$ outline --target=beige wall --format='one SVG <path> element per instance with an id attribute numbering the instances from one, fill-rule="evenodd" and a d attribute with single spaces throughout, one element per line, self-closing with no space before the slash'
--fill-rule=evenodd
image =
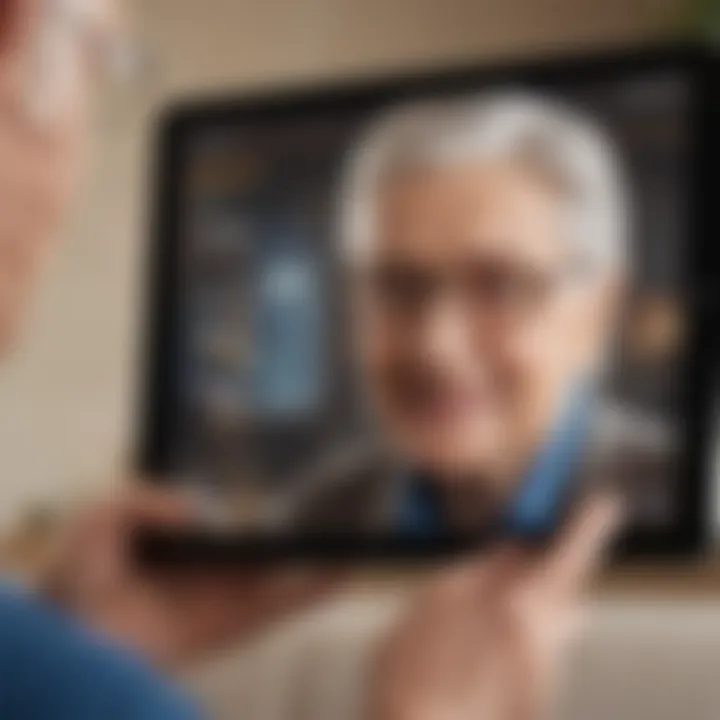
<path id="1" fill-rule="evenodd" d="M 34 313 L 24 347 L 0 375 L 0 526 L 34 501 L 73 496 L 78 489 L 106 481 L 126 460 L 135 394 L 134 367 L 145 221 L 146 147 L 150 118 L 166 97 L 188 90 L 228 85 L 237 86 L 359 72 L 555 50 L 587 44 L 621 43 L 663 33 L 677 19 L 677 0 L 205 0 L 137 0 L 137 26 L 153 57 L 154 73 L 143 86 L 112 94 L 100 120 L 100 150 L 80 217 L 67 234 L 64 250 L 49 268 L 47 284 Z"/>

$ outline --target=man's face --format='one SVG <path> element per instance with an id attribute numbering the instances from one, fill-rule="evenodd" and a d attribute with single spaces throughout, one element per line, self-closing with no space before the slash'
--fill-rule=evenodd
<path id="1" fill-rule="evenodd" d="M 523 168 L 508 162 L 409 173 L 395 177 L 382 188 L 377 203 L 376 235 L 356 268 L 355 306 L 359 347 L 372 400 L 389 439 L 415 464 L 444 475 L 468 474 L 502 478 L 509 468 L 519 470 L 551 427 L 571 381 L 589 370 L 602 352 L 609 286 L 595 278 L 586 278 L 571 261 L 561 201 L 546 183 Z"/>

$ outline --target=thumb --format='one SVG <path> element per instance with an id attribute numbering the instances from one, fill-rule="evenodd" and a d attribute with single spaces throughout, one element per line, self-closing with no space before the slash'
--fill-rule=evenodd
<path id="1" fill-rule="evenodd" d="M 556 597 L 572 597 L 583 589 L 601 563 L 611 543 L 616 536 L 621 524 L 623 509 L 620 498 L 614 495 L 597 495 L 586 498 L 573 514 L 565 528 L 560 533 L 541 562 L 540 568 L 546 585 Z"/>

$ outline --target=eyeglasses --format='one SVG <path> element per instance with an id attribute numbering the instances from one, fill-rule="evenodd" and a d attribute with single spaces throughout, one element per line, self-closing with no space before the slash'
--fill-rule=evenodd
<path id="1" fill-rule="evenodd" d="M 571 281 L 578 279 L 585 269 L 571 263 L 555 271 L 538 269 L 501 262 L 484 262 L 453 270 L 437 271 L 396 264 L 387 264 L 366 268 L 356 274 L 357 288 L 372 311 L 397 328 L 406 328 L 421 320 L 429 310 L 439 302 L 452 300 L 457 303 L 472 321 L 500 331 L 507 331 L 521 326 L 530 319 L 561 289 Z"/>

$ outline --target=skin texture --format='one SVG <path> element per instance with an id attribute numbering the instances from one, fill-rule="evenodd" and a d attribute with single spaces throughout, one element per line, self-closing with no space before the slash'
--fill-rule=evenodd
<path id="1" fill-rule="evenodd" d="M 433 470 L 440 478 L 469 479 L 500 485 L 519 474 L 553 425 L 572 380 L 592 373 L 606 343 L 613 282 L 609 274 L 586 278 L 574 278 L 563 226 L 564 214 L 560 199 L 542 179 L 513 162 L 495 162 L 448 169 L 417 171 L 395 177 L 379 192 L 377 232 L 365 251 L 357 294 L 358 336 L 368 387 L 373 394 L 379 419 L 390 439 L 417 465 Z M 443 287 L 422 298 L 422 285 L 433 283 Z"/>
<path id="2" fill-rule="evenodd" d="M 611 534 L 613 510 L 605 500 L 591 500 L 551 552 L 533 557 L 511 547 L 472 560 L 429 581 L 379 648 L 370 692 L 372 720 L 515 720 L 541 717 L 551 698 L 555 672 L 563 667 L 564 628 L 579 604 L 579 594 Z M 193 508 L 182 498 L 161 491 L 132 488 L 82 512 L 68 528 L 42 579 L 44 594 L 97 629 L 166 666 L 177 666 L 230 641 L 242 640 L 284 614 L 304 606 L 338 585 L 337 573 L 238 569 L 166 573 L 139 566 L 131 554 L 133 534 L 142 523 L 173 525 L 192 522 Z M 74 197 L 87 137 L 88 101 L 95 71 L 76 54 L 73 84 L 59 114 L 39 125 L 27 112 L 27 69 L 37 25 L 36 1 L 0 3 L 0 263 L 0 344 L 6 351 L 14 340 L 43 257 Z M 493 463 L 492 441 L 509 442 L 507 428 L 518 421 L 519 386 L 529 381 L 524 356 L 551 360 L 546 385 L 573 364 L 562 351 L 543 356 L 536 328 L 524 346 L 502 348 L 513 360 L 498 360 L 487 348 L 480 353 L 458 314 L 433 314 L 407 336 L 414 353 L 426 358 L 428 370 L 413 366 L 392 341 L 371 307 L 362 308 L 369 338 L 367 367 L 381 389 L 377 400 L 390 425 L 411 449 L 427 444 L 429 460 L 448 463 L 447 443 L 461 463 Z M 529 252 L 527 262 L 551 263 L 556 252 L 554 214 L 541 191 L 505 168 L 489 176 L 425 178 L 389 190 L 386 231 L 394 237 L 393 252 L 434 267 L 475 261 L 475 255 L 504 252 L 508 242 Z M 393 383 L 401 367 L 411 374 L 426 372 L 440 390 L 423 402 L 404 400 Z M 574 328 L 577 347 L 584 347 L 581 318 L 557 306 L 543 321 L 555 323 L 543 344 Z M 457 408 L 453 396 L 467 389 L 478 393 L 478 402 Z M 546 411 L 537 399 L 523 437 Z M 98 19 L 106 18 L 113 5 L 97 1 Z M 476 432 L 480 451 L 472 451 L 470 439 Z M 428 432 L 434 423 L 440 442 Z M 531 233 L 538 243 L 522 243 Z"/>

